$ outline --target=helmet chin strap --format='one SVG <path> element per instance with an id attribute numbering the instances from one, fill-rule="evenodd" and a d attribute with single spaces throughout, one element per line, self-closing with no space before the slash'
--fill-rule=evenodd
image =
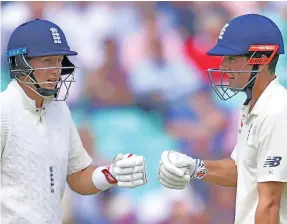
<path id="1" fill-rule="evenodd" d="M 59 88 L 51 89 L 42 88 L 37 82 L 37 81 L 34 76 L 32 72 L 31 74 L 27 75 L 26 78 L 27 80 L 27 78 L 31 79 L 34 83 L 29 84 L 31 85 L 32 84 L 34 85 L 36 89 L 33 88 L 26 83 L 25 84 L 25 80 L 23 81 L 15 77 L 16 79 L 17 80 L 22 83 L 29 88 L 34 92 L 40 96 L 47 99 L 51 100 L 52 98 L 56 98 L 59 90 Z"/>
<path id="2" fill-rule="evenodd" d="M 35 78 L 35 77 L 32 72 L 30 75 L 30 78 L 35 82 L 34 86 L 36 87 L 36 90 L 41 96 L 46 97 L 52 97 L 52 96 L 56 98 L 59 90 L 60 89 L 56 87 L 55 89 L 49 89 L 43 88 L 38 84 L 36 79 Z"/>

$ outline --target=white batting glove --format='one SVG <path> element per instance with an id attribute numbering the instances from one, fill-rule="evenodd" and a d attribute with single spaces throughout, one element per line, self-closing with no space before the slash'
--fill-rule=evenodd
<path id="1" fill-rule="evenodd" d="M 194 159 L 184 154 L 178 152 L 172 151 L 164 151 L 161 157 L 159 170 L 158 175 L 159 180 L 162 185 L 168 188 L 175 189 L 183 189 L 187 187 L 191 179 L 200 179 L 204 178 L 207 174 L 207 170 L 204 165 L 203 161 L 199 159 Z"/>
<path id="2" fill-rule="evenodd" d="M 133 154 L 118 154 L 114 159 L 111 165 L 107 167 L 99 167 L 94 171 L 93 178 L 93 182 L 96 187 L 101 190 L 105 190 L 111 187 L 116 185 L 123 188 L 134 188 L 143 185 L 147 183 L 145 163 L 143 156 L 137 156 Z"/>
<path id="3" fill-rule="evenodd" d="M 146 172 L 145 161 L 143 156 L 137 156 L 133 154 L 124 154 L 126 155 L 119 154 L 115 159 L 111 165 L 110 170 L 112 174 L 116 179 L 117 180 L 117 184 L 119 187 L 128 188 L 134 188 L 140 186 L 141 186 L 147 183 Z"/>

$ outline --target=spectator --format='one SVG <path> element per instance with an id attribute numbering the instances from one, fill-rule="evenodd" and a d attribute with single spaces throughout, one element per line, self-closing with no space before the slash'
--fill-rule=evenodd
<path id="1" fill-rule="evenodd" d="M 90 73 L 87 78 L 86 83 L 86 88 L 85 97 L 90 98 L 94 107 L 119 106 L 125 106 L 132 105 L 134 101 L 133 95 L 129 91 L 127 83 L 127 75 L 119 63 L 118 58 L 118 47 L 116 41 L 112 39 L 108 38 L 104 40 L 104 61 L 102 65 L 95 71 Z"/>
<path id="2" fill-rule="evenodd" d="M 173 61 L 167 61 L 163 54 L 162 42 L 158 39 L 150 39 L 146 56 L 137 66 L 130 76 L 130 86 L 137 98 L 137 102 L 145 107 L 152 109 L 161 109 L 167 106 L 173 101 L 178 100 L 185 97 L 197 88 L 198 82 L 192 75 L 197 71 L 192 69 L 192 67 L 175 57 Z"/>

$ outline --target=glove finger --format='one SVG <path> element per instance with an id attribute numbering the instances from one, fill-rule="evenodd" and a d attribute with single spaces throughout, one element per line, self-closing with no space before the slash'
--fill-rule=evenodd
<path id="1" fill-rule="evenodd" d="M 144 184 L 147 183 L 147 179 L 146 170 L 146 165 L 144 162 L 142 166 L 143 168 L 143 169 L 141 173 L 143 174 L 143 180 Z"/>
<path id="2" fill-rule="evenodd" d="M 115 166 L 113 170 L 116 175 L 122 175 L 136 173 L 142 173 L 144 170 L 144 166 L 140 165 L 142 166 L 137 166 L 126 168 L 116 167 Z"/>
<path id="3" fill-rule="evenodd" d="M 161 174 L 158 178 L 164 181 L 170 185 L 177 186 L 183 186 L 188 185 L 189 182 L 179 182 L 173 181 L 168 178 L 167 178 L 163 175 Z"/>
<path id="4" fill-rule="evenodd" d="M 163 166 L 160 167 L 160 171 L 159 174 L 161 178 L 162 176 L 166 179 L 170 180 L 171 182 L 178 183 L 187 184 L 190 180 L 190 176 L 187 180 L 186 178 L 186 175 L 182 177 L 179 177 L 175 176 L 167 171 Z"/>
<path id="5" fill-rule="evenodd" d="M 135 173 L 137 174 L 125 175 L 117 175 L 116 178 L 118 181 L 125 182 L 133 181 L 141 179 L 143 179 L 143 174 L 141 173 Z"/>
<path id="6" fill-rule="evenodd" d="M 113 160 L 114 164 L 117 160 L 118 161 L 124 158 L 124 155 L 121 153 L 119 153 Z"/>
<path id="7" fill-rule="evenodd" d="M 167 184 L 171 186 L 178 187 L 182 187 L 187 185 L 187 183 L 179 183 L 171 181 L 170 180 L 165 178 L 164 176 L 160 176 L 159 179 L 160 179 L 166 183 Z"/>
<path id="8" fill-rule="evenodd" d="M 132 182 L 119 182 L 118 180 L 118 187 L 127 188 L 134 188 L 134 186 Z"/>
<path id="9" fill-rule="evenodd" d="M 137 181 L 124 182 L 118 181 L 118 187 L 127 188 L 134 188 L 138 186 L 144 185 L 145 184 L 144 180 L 135 180 Z"/>
<path id="10" fill-rule="evenodd" d="M 190 177 L 186 179 L 186 175 L 185 175 L 181 177 L 176 176 L 168 171 L 162 164 L 160 167 L 160 172 L 161 172 L 168 178 L 174 181 L 178 181 L 181 182 L 181 181 L 185 182 L 190 180 Z"/>
<path id="11" fill-rule="evenodd" d="M 184 175 L 184 171 L 181 169 L 177 167 L 170 162 L 168 158 L 168 153 L 169 153 L 168 151 L 164 151 L 162 154 L 161 160 L 162 164 L 165 168 L 165 169 L 169 171 L 169 173 L 171 173 L 175 175 L 175 176 L 182 177 Z"/>
<path id="12" fill-rule="evenodd" d="M 120 167 L 126 168 L 135 166 L 139 166 L 144 164 L 144 160 L 143 156 L 130 156 L 132 157 L 125 158 L 121 160 L 116 162 L 115 166 Z"/>
<path id="13" fill-rule="evenodd" d="M 146 183 L 142 178 L 141 180 L 137 180 L 133 181 L 134 187 L 140 186 L 145 184 Z"/>
<path id="14" fill-rule="evenodd" d="M 176 189 L 180 190 L 185 188 L 186 186 L 185 185 L 179 186 L 177 186 L 169 184 L 163 180 L 159 178 L 159 182 L 165 187 L 171 189 Z"/>

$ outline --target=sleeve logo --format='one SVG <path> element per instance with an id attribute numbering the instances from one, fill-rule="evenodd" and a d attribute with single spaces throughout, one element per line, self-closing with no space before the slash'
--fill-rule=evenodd
<path id="1" fill-rule="evenodd" d="M 263 167 L 276 167 L 280 165 L 280 160 L 281 162 L 282 158 L 283 157 L 275 156 L 274 157 L 268 156 L 267 159 L 266 159 L 264 164 Z"/>

